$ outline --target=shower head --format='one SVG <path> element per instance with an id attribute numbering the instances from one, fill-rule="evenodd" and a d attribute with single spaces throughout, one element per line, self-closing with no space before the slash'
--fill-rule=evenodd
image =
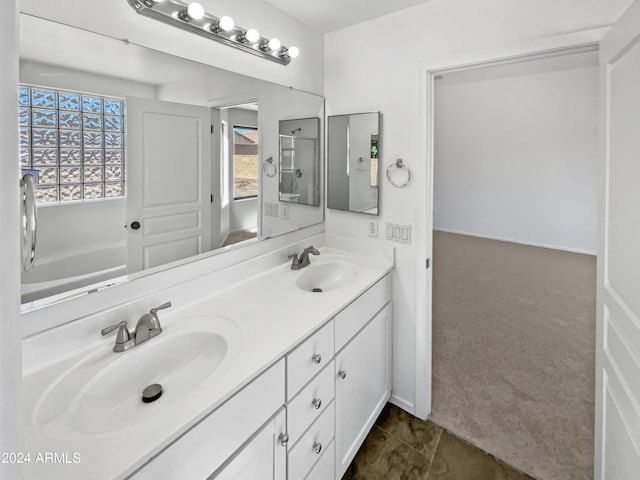
<path id="1" fill-rule="evenodd" d="M 297 128 L 291 131 L 291 134 L 294 135 L 295 135 L 296 132 L 302 132 L 302 128 L 298 127 L 300 128 Z"/>

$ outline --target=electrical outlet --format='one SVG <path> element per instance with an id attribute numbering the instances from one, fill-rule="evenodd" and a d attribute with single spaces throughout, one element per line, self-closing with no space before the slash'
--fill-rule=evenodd
<path id="1" fill-rule="evenodd" d="M 378 221 L 376 220 L 369 220 L 368 227 L 368 236 L 373 237 L 377 238 L 378 236 Z"/>
<path id="2" fill-rule="evenodd" d="M 289 205 L 285 204 L 281 204 L 281 207 L 282 219 L 287 220 L 289 219 Z"/>

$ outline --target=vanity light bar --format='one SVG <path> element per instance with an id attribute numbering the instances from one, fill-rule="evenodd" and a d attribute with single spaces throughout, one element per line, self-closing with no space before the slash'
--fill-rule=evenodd
<path id="1" fill-rule="evenodd" d="M 178 0 L 126 0 L 137 13 L 153 18 L 162 22 L 261 57 L 283 65 L 288 65 L 292 58 L 298 57 L 299 49 L 294 46 L 288 48 L 282 45 L 277 38 L 267 38 L 260 36 L 256 29 L 245 29 L 236 25 L 229 16 L 217 17 L 206 12 L 200 3 L 195 2 L 185 3 Z"/>

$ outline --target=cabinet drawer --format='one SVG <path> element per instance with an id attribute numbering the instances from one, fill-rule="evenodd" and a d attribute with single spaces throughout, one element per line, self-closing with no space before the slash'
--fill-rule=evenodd
<path id="1" fill-rule="evenodd" d="M 198 479 L 207 478 L 216 470 L 283 405 L 285 377 L 284 361 L 282 360 L 253 381 L 220 407 L 169 446 L 132 476 L 136 480 L 173 479 L 181 478 Z"/>
<path id="2" fill-rule="evenodd" d="M 391 285 L 390 276 L 386 275 L 342 311 L 335 316 L 335 347 L 337 353 L 361 328 L 369 322 L 373 317 L 391 298 Z"/>
<path id="3" fill-rule="evenodd" d="M 334 355 L 334 322 L 332 320 L 323 327 L 286 356 L 287 366 L 287 400 L 292 399 L 302 387 L 327 365 Z"/>
<path id="4" fill-rule="evenodd" d="M 334 398 L 335 384 L 334 375 L 335 369 L 333 359 L 329 364 L 325 366 L 324 370 L 313 379 L 287 406 L 288 430 L 291 444 L 295 445 L 309 425 L 323 412 Z"/>
<path id="5" fill-rule="evenodd" d="M 295 479 L 304 479 L 313 466 L 319 459 L 325 449 L 331 445 L 334 435 L 334 418 L 335 402 L 331 402 L 329 406 L 303 436 L 297 444 L 293 447 L 288 456 L 288 478 Z"/>
<path id="6" fill-rule="evenodd" d="M 332 441 L 308 475 L 304 480 L 324 480 L 333 479 L 335 474 L 334 468 L 335 456 L 335 441 Z"/>

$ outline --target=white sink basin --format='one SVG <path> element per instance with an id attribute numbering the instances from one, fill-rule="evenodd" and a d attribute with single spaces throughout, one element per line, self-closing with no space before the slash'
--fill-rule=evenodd
<path id="1" fill-rule="evenodd" d="M 112 434 L 136 427 L 162 415 L 170 415 L 172 409 L 181 408 L 180 401 L 188 401 L 190 396 L 197 394 L 197 390 L 205 387 L 219 369 L 230 362 L 239 349 L 241 336 L 240 331 L 231 320 L 219 317 L 197 317 L 193 319 L 175 321 L 158 336 L 125 352 L 118 353 L 100 350 L 75 367 L 68 370 L 55 381 L 39 400 L 35 410 L 35 422 L 46 435 L 60 440 L 73 441 Z M 162 396 L 151 403 L 143 403 L 142 391 L 151 384 L 161 384 L 163 391 Z"/>
<path id="2" fill-rule="evenodd" d="M 296 286 L 300 289 L 310 292 L 327 292 L 339 289 L 351 283 L 357 278 L 358 272 L 358 266 L 353 262 L 345 260 L 331 259 L 305 267 L 296 280 Z"/>

